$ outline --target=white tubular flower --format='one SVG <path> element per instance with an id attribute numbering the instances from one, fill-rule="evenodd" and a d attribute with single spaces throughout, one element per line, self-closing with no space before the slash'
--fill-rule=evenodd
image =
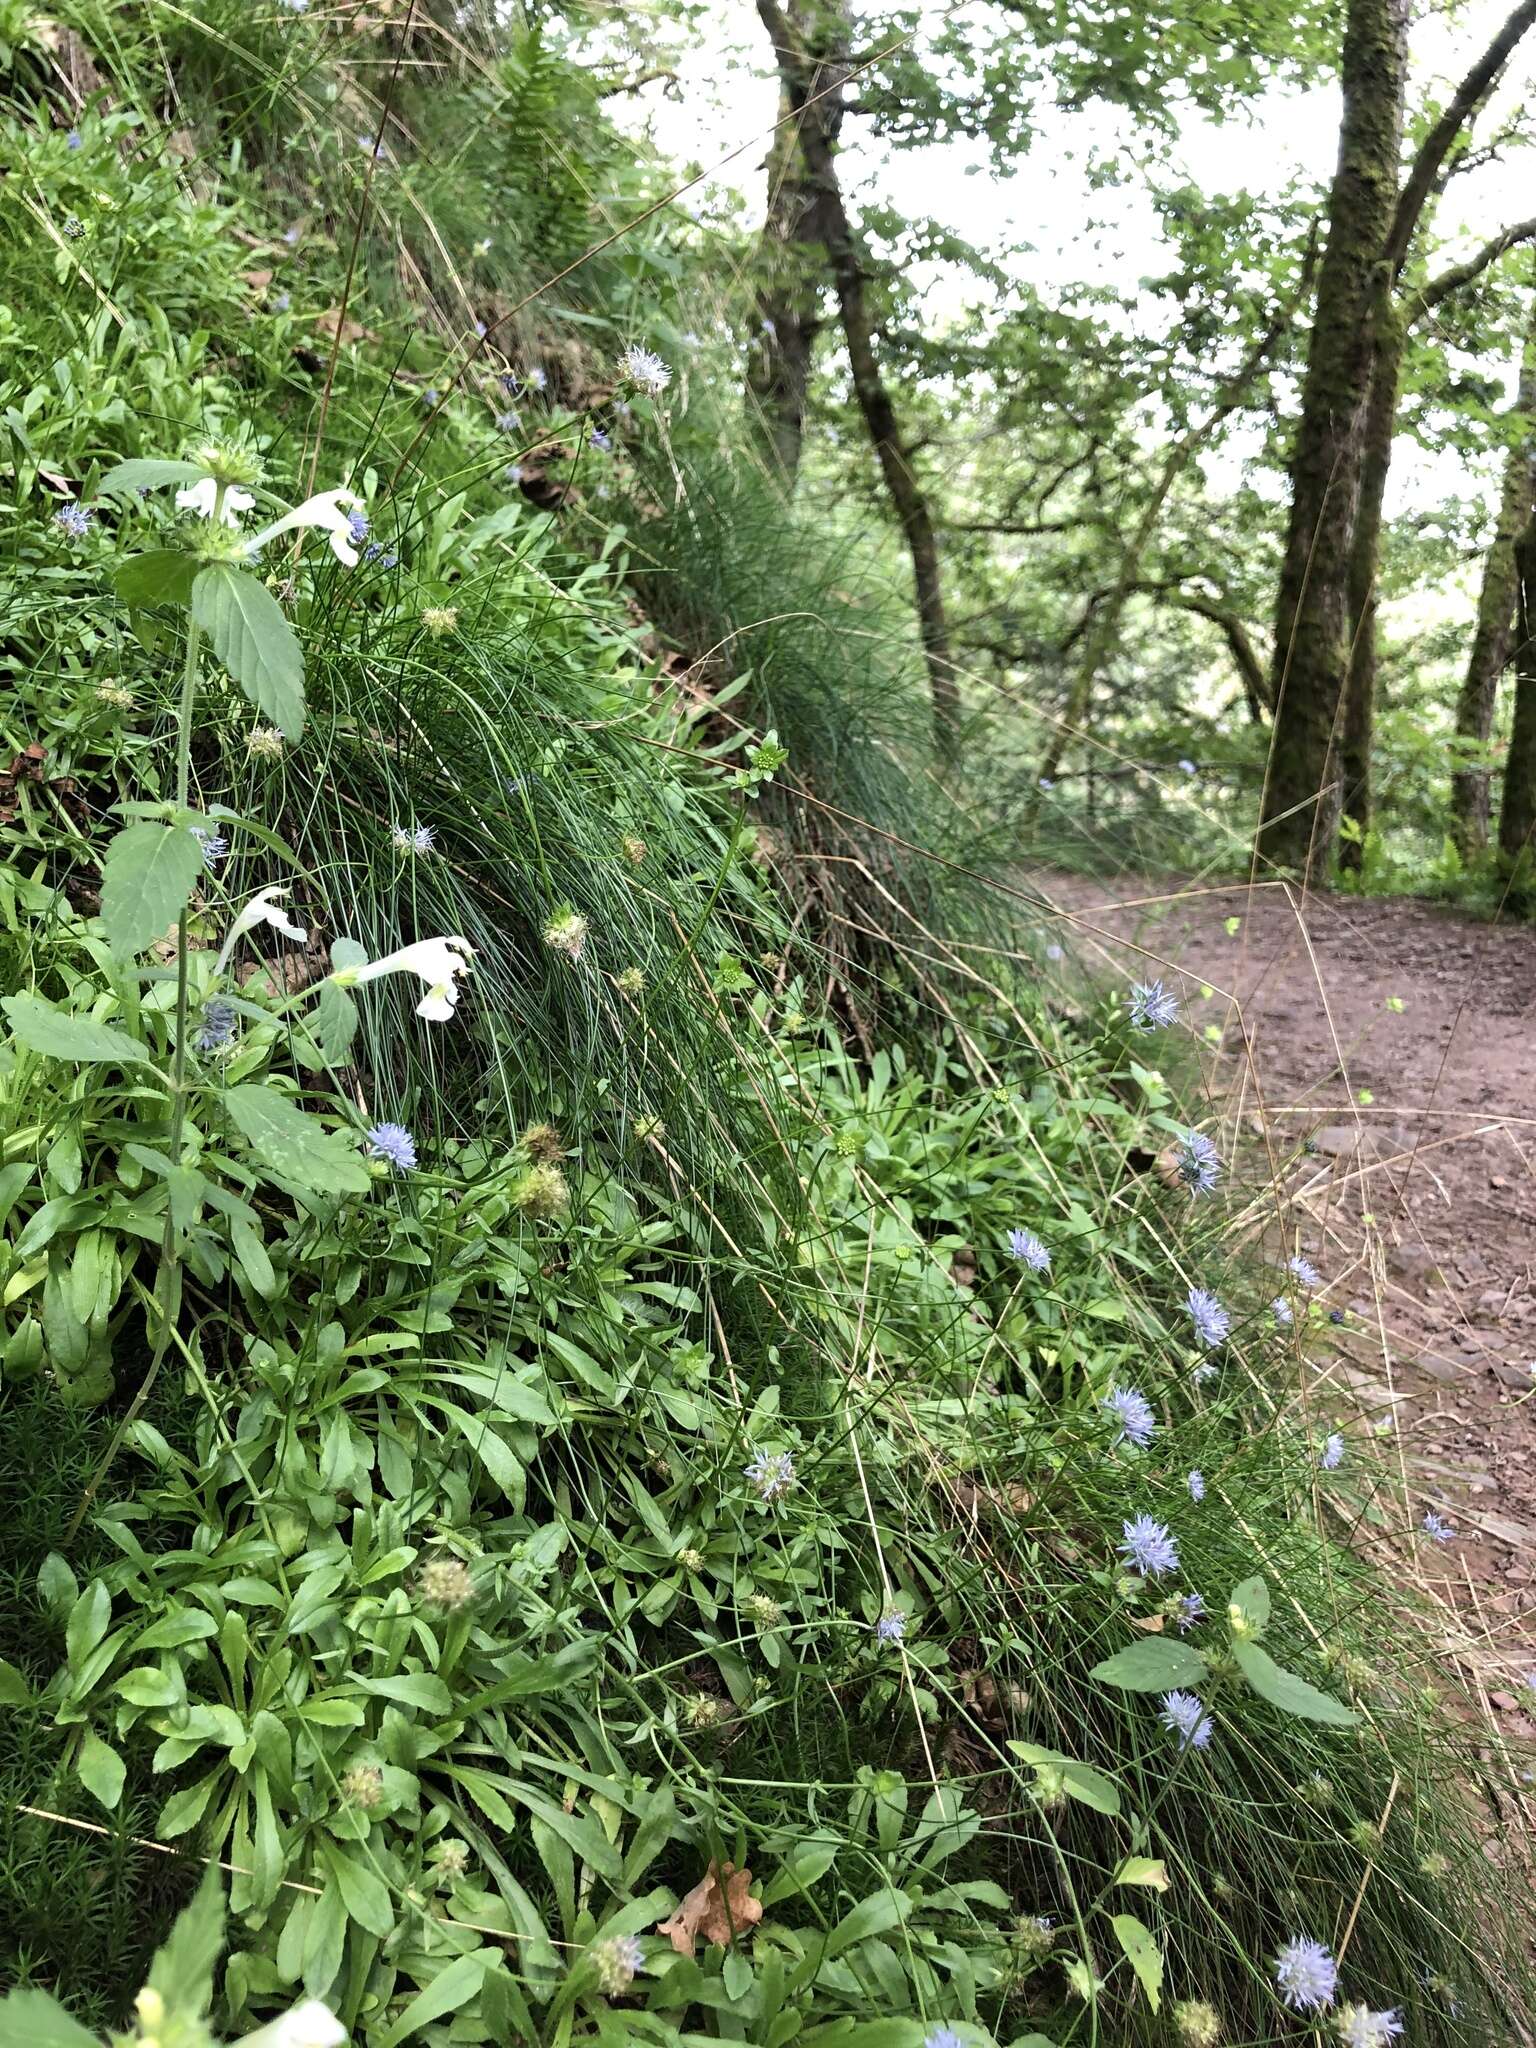
<path id="1" fill-rule="evenodd" d="M 215 979 L 222 974 L 239 939 L 248 931 L 262 924 L 268 925 L 299 944 L 308 939 L 308 929 L 296 925 L 281 906 L 281 900 L 288 893 L 285 887 L 273 886 L 260 892 L 248 901 L 237 915 L 227 934 L 215 965 Z"/>
<path id="2" fill-rule="evenodd" d="M 416 941 L 376 961 L 341 971 L 332 978 L 344 986 L 364 983 L 389 974 L 406 971 L 416 974 L 426 985 L 427 992 L 416 1007 L 416 1015 L 431 1021 L 449 1021 L 460 996 L 459 978 L 469 973 L 475 950 L 462 936 L 451 935 Z"/>
<path id="3" fill-rule="evenodd" d="M 344 488 L 312 496 L 289 513 L 252 536 L 248 544 L 248 553 L 254 555 L 279 534 L 299 528 L 316 528 L 326 532 L 333 554 L 347 566 L 356 566 L 359 558 L 346 508 L 361 505 L 363 501 L 354 493 Z"/>
<path id="4" fill-rule="evenodd" d="M 348 2038 L 347 2029 L 321 2000 L 310 1997 L 242 2040 L 238 2048 L 343 2048 Z"/>
<path id="5" fill-rule="evenodd" d="M 212 519 L 219 488 L 216 478 L 207 475 L 195 483 L 177 491 L 175 501 L 178 509 L 192 511 L 205 518 Z M 250 493 L 230 483 L 225 487 L 220 516 L 222 523 L 231 527 L 237 527 L 243 514 L 251 509 L 255 501 Z"/>

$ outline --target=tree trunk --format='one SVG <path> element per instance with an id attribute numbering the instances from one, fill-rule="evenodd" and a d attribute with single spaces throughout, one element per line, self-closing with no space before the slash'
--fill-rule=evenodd
<path id="1" fill-rule="evenodd" d="M 757 0 L 759 15 L 771 39 L 786 94 L 798 117 L 794 129 L 815 196 L 817 229 L 827 253 L 857 401 L 911 557 L 920 632 L 934 710 L 935 734 L 942 752 L 952 752 L 957 742 L 960 706 L 956 671 L 951 654 L 938 549 L 932 516 L 898 426 L 894 406 L 880 372 L 861 259 L 841 189 L 834 152 L 817 106 L 808 105 L 817 91 L 814 60 L 806 54 L 776 0 Z"/>
<path id="2" fill-rule="evenodd" d="M 1336 819 L 1340 811 L 1358 827 L 1358 836 L 1341 842 L 1340 867 L 1357 870 L 1363 865 L 1364 839 L 1373 822 L 1371 777 L 1378 666 L 1377 609 L 1384 499 L 1391 461 L 1405 340 L 1401 321 L 1386 292 L 1381 293 L 1374 318 L 1378 350 L 1363 424 L 1359 499 L 1350 554 L 1348 580 L 1350 641 L 1340 756 L 1339 801 L 1323 819 L 1319 842 L 1330 847 L 1336 836 Z"/>
<path id="3" fill-rule="evenodd" d="M 787 85 L 781 85 L 780 116 L 767 161 L 767 208 L 758 251 L 759 285 L 755 296 L 761 327 L 749 360 L 747 383 L 751 422 L 783 482 L 792 490 L 800 465 L 812 354 L 820 323 L 820 250 L 824 237 L 818 217 L 818 190 L 806 172 Z M 848 58 L 840 13 L 815 6 L 815 0 L 789 0 L 785 14 L 790 34 L 808 51 L 813 96 L 834 79 Z M 842 115 L 841 96 L 834 91 L 818 99 L 802 118 L 819 120 L 829 148 L 835 148 Z"/>
<path id="4" fill-rule="evenodd" d="M 1536 298 L 1533 294 L 1531 315 L 1522 357 L 1513 423 L 1515 437 L 1508 452 L 1496 532 L 1485 561 L 1475 632 L 1457 707 L 1458 766 L 1452 780 L 1451 833 L 1463 858 L 1481 853 L 1488 843 L 1490 816 L 1490 774 L 1482 758 L 1492 735 L 1500 679 L 1510 657 L 1518 584 L 1515 545 L 1536 507 Z"/>
<path id="5" fill-rule="evenodd" d="M 1329 834 L 1322 799 L 1331 779 L 1334 730 L 1347 669 L 1350 638 L 1349 563 L 1360 492 L 1364 418 L 1370 395 L 1375 353 L 1373 313 L 1396 206 L 1407 47 L 1407 0 L 1350 0 L 1342 60 L 1343 108 L 1339 158 L 1331 194 L 1329 235 L 1322 262 L 1296 441 L 1291 463 L 1292 501 L 1277 606 L 1272 695 L 1277 709 L 1258 846 L 1261 857 L 1282 866 L 1306 869 L 1327 859 Z"/>
<path id="6" fill-rule="evenodd" d="M 1518 588 L 1514 659 L 1516 690 L 1513 724 L 1505 771 L 1499 840 L 1502 862 L 1518 877 L 1530 877 L 1533 840 L 1536 836 L 1536 521 L 1534 517 L 1525 527 L 1514 549 Z"/>

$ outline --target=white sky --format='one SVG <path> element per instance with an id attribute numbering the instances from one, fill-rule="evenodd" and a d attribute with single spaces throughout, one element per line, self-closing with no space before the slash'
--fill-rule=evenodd
<path id="1" fill-rule="evenodd" d="M 1170 253 L 1144 189 L 1134 182 L 1094 193 L 1084 175 L 1083 158 L 1132 140 L 1132 125 L 1108 108 L 1094 107 L 1074 114 L 1044 108 L 1034 146 L 1011 176 L 999 178 L 989 168 L 985 144 L 957 140 L 904 150 L 870 147 L 856 118 L 844 125 L 845 161 L 853 194 L 880 201 L 907 216 L 930 217 L 988 252 L 1018 251 L 1009 266 L 1045 291 L 1085 277 L 1131 292 L 1141 278 L 1166 268 Z M 764 139 L 723 169 L 716 183 L 742 200 L 752 225 L 762 216 L 767 135 L 777 115 L 777 79 L 753 0 L 719 0 L 695 43 L 678 61 L 679 84 L 608 103 L 617 119 L 648 130 L 660 151 L 679 164 L 713 165 L 749 137 Z M 1248 113 L 1221 124 L 1200 117 L 1186 121 L 1175 153 L 1178 166 L 1202 191 L 1276 193 L 1297 173 L 1324 190 L 1336 155 L 1339 105 L 1336 85 L 1303 92 L 1272 90 Z M 1439 211 L 1437 264 L 1461 258 L 1504 224 L 1536 212 L 1536 179 L 1527 154 L 1454 179 Z M 1413 35 L 1413 101 L 1441 100 L 1507 14 L 1507 0 L 1468 0 L 1450 11 L 1419 8 Z M 1454 460 L 1431 462 L 1405 448 L 1394 472 L 1393 512 L 1436 502 L 1467 480 Z M 1477 130 L 1487 136 L 1530 89 L 1533 69 L 1530 43 L 1518 55 Z M 931 272 L 922 279 L 929 318 L 941 322 L 963 288 L 954 275 Z"/>

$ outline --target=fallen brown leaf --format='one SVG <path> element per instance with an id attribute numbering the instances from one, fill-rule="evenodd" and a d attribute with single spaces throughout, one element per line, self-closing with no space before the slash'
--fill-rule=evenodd
<path id="1" fill-rule="evenodd" d="M 705 1877 L 687 1893 L 671 1916 L 657 1924 L 655 1932 L 668 1936 L 677 1954 L 692 1957 L 701 1934 L 707 1945 L 725 1945 L 762 1919 L 763 1905 L 749 1894 L 753 1875 L 746 1866 L 739 1870 L 730 1862 L 720 1865 L 712 1859 Z"/>

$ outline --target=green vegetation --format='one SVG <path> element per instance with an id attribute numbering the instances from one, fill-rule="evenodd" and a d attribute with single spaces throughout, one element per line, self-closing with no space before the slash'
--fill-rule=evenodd
<path id="1" fill-rule="evenodd" d="M 603 118 L 607 26 L 88 3 L 55 21 L 0 13 L 16 203 L 2 217 L 5 774 L 0 804 L 3 1541 L 3 2042 L 300 2048 L 520 2041 L 892 2048 L 1315 2039 L 1334 1989 L 1288 1943 L 1336 1955 L 1342 2040 L 1514 2041 L 1531 2016 L 1520 1926 L 1488 1889 L 1480 1740 L 1411 1612 L 1346 1546 L 1355 1517 L 1390 1530 L 1400 1510 L 1366 1441 L 1336 1460 L 1302 1367 L 1318 1307 L 1275 1249 L 1273 1163 L 1213 1162 L 1184 1020 L 1077 980 L 1004 867 L 1021 804 L 985 747 L 945 759 L 887 535 L 764 474 L 730 388 L 750 300 L 688 340 L 720 269 L 709 229 L 665 204 L 667 172 Z M 1304 24 L 1262 11 L 1272 41 L 1233 69 L 1294 62 Z"/>

